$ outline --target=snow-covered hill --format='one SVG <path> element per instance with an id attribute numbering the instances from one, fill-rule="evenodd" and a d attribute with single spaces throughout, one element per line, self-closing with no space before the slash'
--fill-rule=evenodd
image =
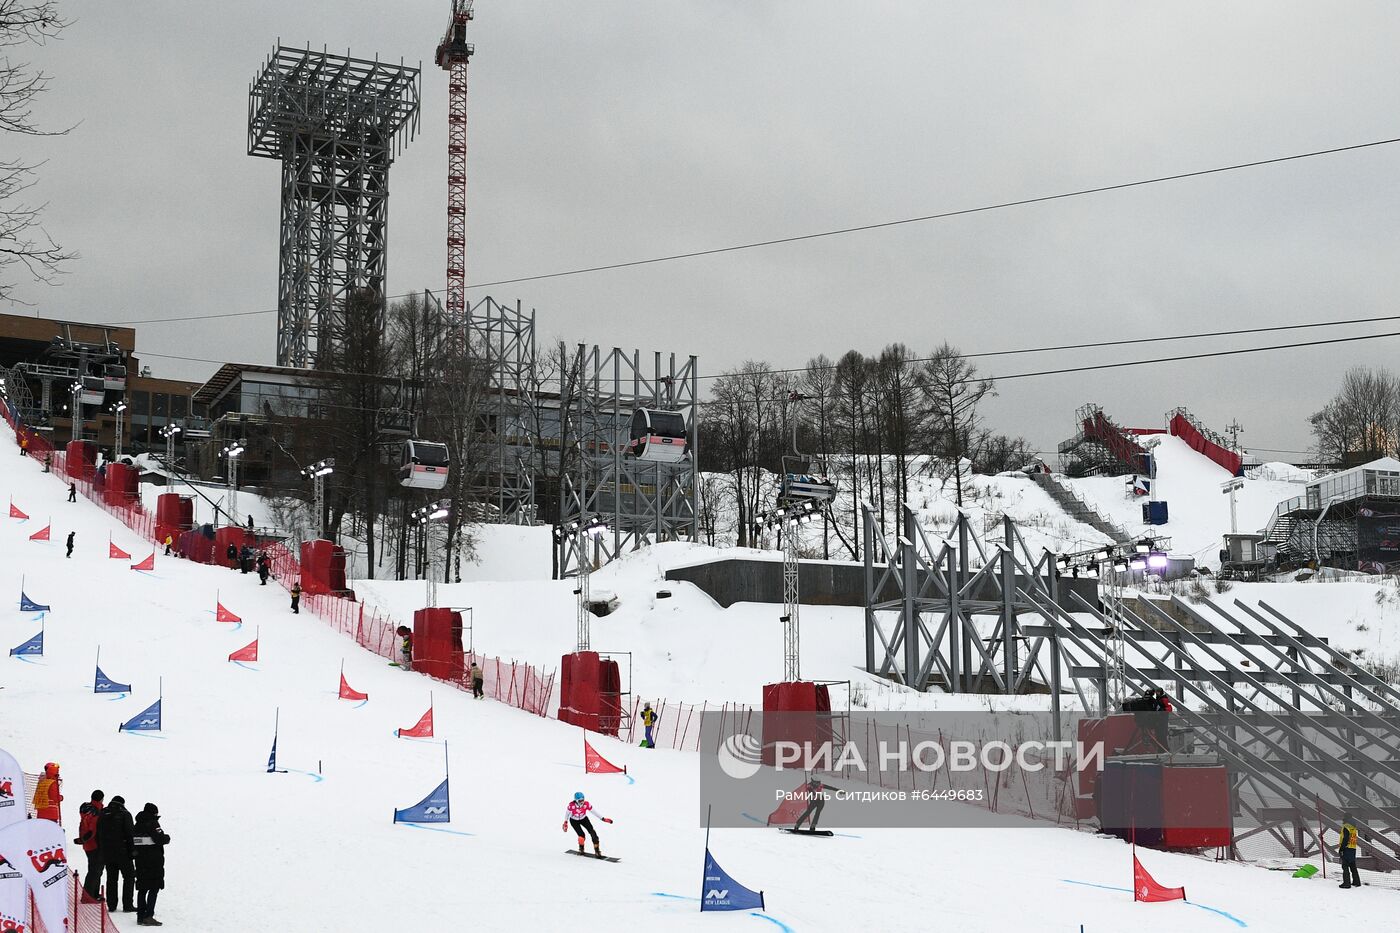
<path id="1" fill-rule="evenodd" d="M 65 503 L 63 484 L 17 453 L 8 437 L 0 442 L 0 492 L 35 517 L 27 522 L 0 518 L 1 632 L 15 646 L 39 631 L 39 622 L 16 609 L 20 590 L 49 605 L 44 658 L 3 658 L 0 743 L 33 770 L 49 759 L 63 764 L 68 823 L 91 788 L 159 805 L 172 840 L 159 912 L 168 929 L 218 933 L 259 929 L 310 931 L 443 930 L 465 927 L 561 931 L 786 929 L 791 930 L 1103 930 L 1170 931 L 1238 928 L 1227 916 L 1186 903 L 1143 905 L 1131 901 L 1129 850 L 1123 843 L 1065 830 L 865 831 L 831 839 L 798 839 L 760 828 L 715 831 L 710 846 L 731 875 L 767 892 L 768 916 L 698 912 L 702 844 L 695 754 L 635 748 L 595 736 L 601 752 L 629 768 L 635 784 L 617 776 L 584 776 L 579 729 L 437 687 L 437 740 L 403 741 L 392 730 L 414 723 L 428 703 L 429 681 L 388 666 L 308 615 L 292 616 L 280 589 L 230 571 L 160 558 L 149 575 L 106 557 L 107 537 L 139 557 L 150 548 L 88 502 Z M 625 561 L 594 579 L 617 589 L 625 608 L 598 631 L 639 654 L 639 672 L 723 700 L 777 664 L 778 633 L 770 610 L 717 611 L 684 594 L 648 606 Z M 1186 856 L 1143 853 L 1159 880 L 1186 885 L 1192 900 L 1261 931 L 1304 930 L 1325 923 L 1384 930 L 1395 910 L 1394 894 L 1370 889 L 1340 895 L 1330 884 Z M 478 624 L 500 653 L 564 649 L 573 630 L 573 611 L 566 585 L 477 584 L 504 588 Z M 605 850 L 624 859 L 615 866 L 564 857 L 563 803 L 580 787 L 616 822 L 604 828 Z M 441 779 L 445 739 L 451 752 L 453 819 L 446 832 L 391 824 L 391 811 L 422 799 Z M 153 701 L 163 680 L 165 726 L 160 734 L 122 734 L 115 727 Z M 134 685 L 132 696 L 104 697 L 90 691 L 97 646 L 106 673 Z M 281 709 L 280 761 L 289 774 L 265 774 L 274 713 Z M 826 617 L 811 613 L 811 665 L 823 668 Z M 245 668 L 225 660 L 259 631 L 261 660 Z M 363 706 L 335 696 L 342 657 L 347 680 L 371 697 Z M 241 629 L 214 620 L 215 595 L 244 619 Z M 690 655 L 662 663 L 659 630 Z M 27 539 L 52 516 L 52 543 Z M 831 613 L 828 624 L 855 627 L 849 613 Z M 75 556 L 65 560 L 62 540 L 76 532 Z M 723 674 L 730 663 L 745 673 L 731 682 Z M 830 664 L 850 663 L 844 646 Z"/>

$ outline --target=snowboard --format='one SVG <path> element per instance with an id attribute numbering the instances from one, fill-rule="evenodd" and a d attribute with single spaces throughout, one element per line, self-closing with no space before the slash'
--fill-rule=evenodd
<path id="1" fill-rule="evenodd" d="M 816 830 L 802 829 L 804 830 L 780 827 L 780 831 L 791 834 L 800 835 L 821 836 L 830 837 L 834 836 L 833 831 L 825 830 Z"/>
<path id="2" fill-rule="evenodd" d="M 617 857 L 603 856 L 585 852 L 580 852 L 575 849 L 566 849 L 565 852 L 572 855 L 598 860 L 615 863 L 621 860 Z"/>

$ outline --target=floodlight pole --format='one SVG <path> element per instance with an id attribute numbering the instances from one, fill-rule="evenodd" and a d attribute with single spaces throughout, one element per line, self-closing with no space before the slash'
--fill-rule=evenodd
<path id="1" fill-rule="evenodd" d="M 317 470 L 313 478 L 313 494 L 317 535 L 318 539 L 326 538 L 325 517 L 325 477 Z"/>
<path id="2" fill-rule="evenodd" d="M 800 680 L 799 562 L 797 548 L 797 529 L 799 524 L 795 516 L 784 515 L 782 527 L 783 539 L 784 635 L 784 682 L 794 682 Z"/>
<path id="3" fill-rule="evenodd" d="M 118 459 L 122 456 L 123 440 L 123 427 L 124 413 L 127 407 L 124 402 L 120 402 L 115 405 L 113 410 L 116 418 L 115 431 L 114 459 Z"/>
<path id="4" fill-rule="evenodd" d="M 581 652 L 590 650 L 590 623 L 591 619 L 590 600 L 590 585 L 591 559 L 587 551 L 589 535 L 587 522 L 581 520 L 576 531 L 579 557 L 577 579 L 577 651 Z"/>

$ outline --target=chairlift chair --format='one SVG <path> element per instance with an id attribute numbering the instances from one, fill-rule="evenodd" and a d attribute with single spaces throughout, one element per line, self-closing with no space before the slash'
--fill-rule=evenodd
<path id="1" fill-rule="evenodd" d="M 683 461 L 688 454 L 687 429 L 684 416 L 680 411 L 640 408 L 633 411 L 629 431 L 630 437 L 625 453 L 646 462 L 673 464 Z"/>
<path id="2" fill-rule="evenodd" d="M 102 376 L 82 376 L 80 383 L 79 399 L 81 404 L 88 405 L 101 405 L 105 398 L 105 384 Z"/>
<path id="3" fill-rule="evenodd" d="M 377 422 L 380 435 L 409 438 L 413 433 L 414 419 L 412 413 L 400 408 L 379 409 Z"/>
<path id="4" fill-rule="evenodd" d="M 827 474 L 824 463 L 799 456 L 783 456 L 783 472 L 779 497 L 780 503 L 792 503 L 806 501 L 821 503 L 831 502 L 836 497 L 837 487 Z"/>
<path id="5" fill-rule="evenodd" d="M 102 367 L 102 376 L 104 387 L 107 391 L 124 392 L 126 388 L 127 370 L 124 365 L 116 364 L 107 364 Z"/>
<path id="6" fill-rule="evenodd" d="M 449 471 L 449 450 L 445 444 L 416 439 L 410 439 L 403 442 L 402 463 L 399 472 L 401 486 L 410 488 L 440 490 L 446 485 Z"/>

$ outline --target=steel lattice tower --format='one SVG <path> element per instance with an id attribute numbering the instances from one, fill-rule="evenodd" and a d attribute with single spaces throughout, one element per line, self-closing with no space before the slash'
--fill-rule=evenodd
<path id="1" fill-rule="evenodd" d="M 279 257 L 277 364 L 300 367 L 324 365 L 332 348 L 344 338 L 347 303 L 353 291 L 364 290 L 382 297 L 386 291 L 388 168 L 418 127 L 419 75 L 418 68 L 278 46 L 249 88 L 248 154 L 282 161 Z"/>
<path id="2" fill-rule="evenodd" d="M 473 19 L 473 0 L 452 0 L 452 16 L 445 34 L 436 50 L 435 61 L 440 68 L 449 72 L 447 213 L 448 217 L 446 310 L 452 337 L 462 337 L 460 326 L 465 321 L 465 257 L 467 85 L 468 64 L 475 47 L 465 40 L 466 24 Z"/>

